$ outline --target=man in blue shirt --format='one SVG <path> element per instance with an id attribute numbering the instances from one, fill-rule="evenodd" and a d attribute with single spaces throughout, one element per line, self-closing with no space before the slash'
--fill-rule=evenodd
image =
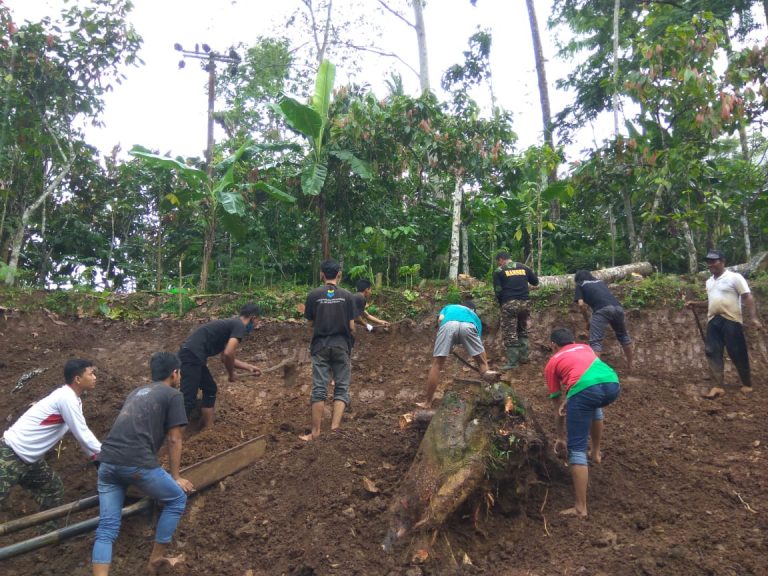
<path id="1" fill-rule="evenodd" d="M 487 358 L 481 338 L 482 332 L 482 323 L 475 311 L 475 303 L 471 300 L 466 300 L 460 305 L 447 305 L 440 312 L 438 319 L 438 330 L 433 352 L 433 357 L 426 385 L 426 402 L 418 405 L 426 408 L 430 407 L 438 384 L 440 373 L 453 346 L 457 344 L 462 344 L 470 356 L 472 356 L 477 364 L 479 373 L 485 377 L 496 374 L 489 371 Z"/>

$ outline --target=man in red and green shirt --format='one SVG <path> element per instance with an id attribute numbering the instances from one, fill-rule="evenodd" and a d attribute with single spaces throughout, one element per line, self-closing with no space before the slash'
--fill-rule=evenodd
<path id="1" fill-rule="evenodd" d="M 601 461 L 600 446 L 603 429 L 603 408 L 616 400 L 620 391 L 619 379 L 615 371 L 598 357 L 588 345 L 575 343 L 573 333 L 564 327 L 553 330 L 550 339 L 555 352 L 545 367 L 546 383 L 553 403 L 557 436 L 555 450 L 559 455 L 565 446 L 565 421 L 567 417 L 567 444 L 568 456 L 575 492 L 575 506 L 560 512 L 565 515 L 587 516 L 588 459 L 587 454 L 588 436 L 592 436 L 591 460 L 596 463 Z"/>

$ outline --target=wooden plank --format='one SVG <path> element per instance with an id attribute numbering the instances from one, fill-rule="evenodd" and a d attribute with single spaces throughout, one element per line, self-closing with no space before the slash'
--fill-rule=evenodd
<path id="1" fill-rule="evenodd" d="M 264 454 L 266 449 L 266 440 L 264 436 L 259 436 L 183 469 L 180 473 L 182 477 L 192 482 L 195 490 L 199 491 L 210 486 L 227 477 L 247 467 Z M 133 497 L 140 497 L 144 494 L 132 485 L 126 494 Z"/>

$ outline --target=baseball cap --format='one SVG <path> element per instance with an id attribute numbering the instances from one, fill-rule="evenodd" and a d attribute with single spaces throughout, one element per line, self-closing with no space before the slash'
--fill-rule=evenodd
<path id="1" fill-rule="evenodd" d="M 709 250 L 705 257 L 706 260 L 725 260 L 725 256 L 723 252 L 719 250 L 713 249 Z"/>

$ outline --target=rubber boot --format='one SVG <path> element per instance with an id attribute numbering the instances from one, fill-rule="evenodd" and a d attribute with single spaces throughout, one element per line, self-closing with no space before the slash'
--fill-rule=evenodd
<path id="1" fill-rule="evenodd" d="M 527 336 L 518 337 L 519 347 L 519 353 L 518 362 L 521 364 L 526 364 L 530 362 L 529 357 L 529 340 Z"/>
<path id="2" fill-rule="evenodd" d="M 507 363 L 500 367 L 499 370 L 503 371 L 507 371 L 512 369 L 516 367 L 518 363 L 519 347 L 515 346 L 510 346 L 506 350 Z"/>

